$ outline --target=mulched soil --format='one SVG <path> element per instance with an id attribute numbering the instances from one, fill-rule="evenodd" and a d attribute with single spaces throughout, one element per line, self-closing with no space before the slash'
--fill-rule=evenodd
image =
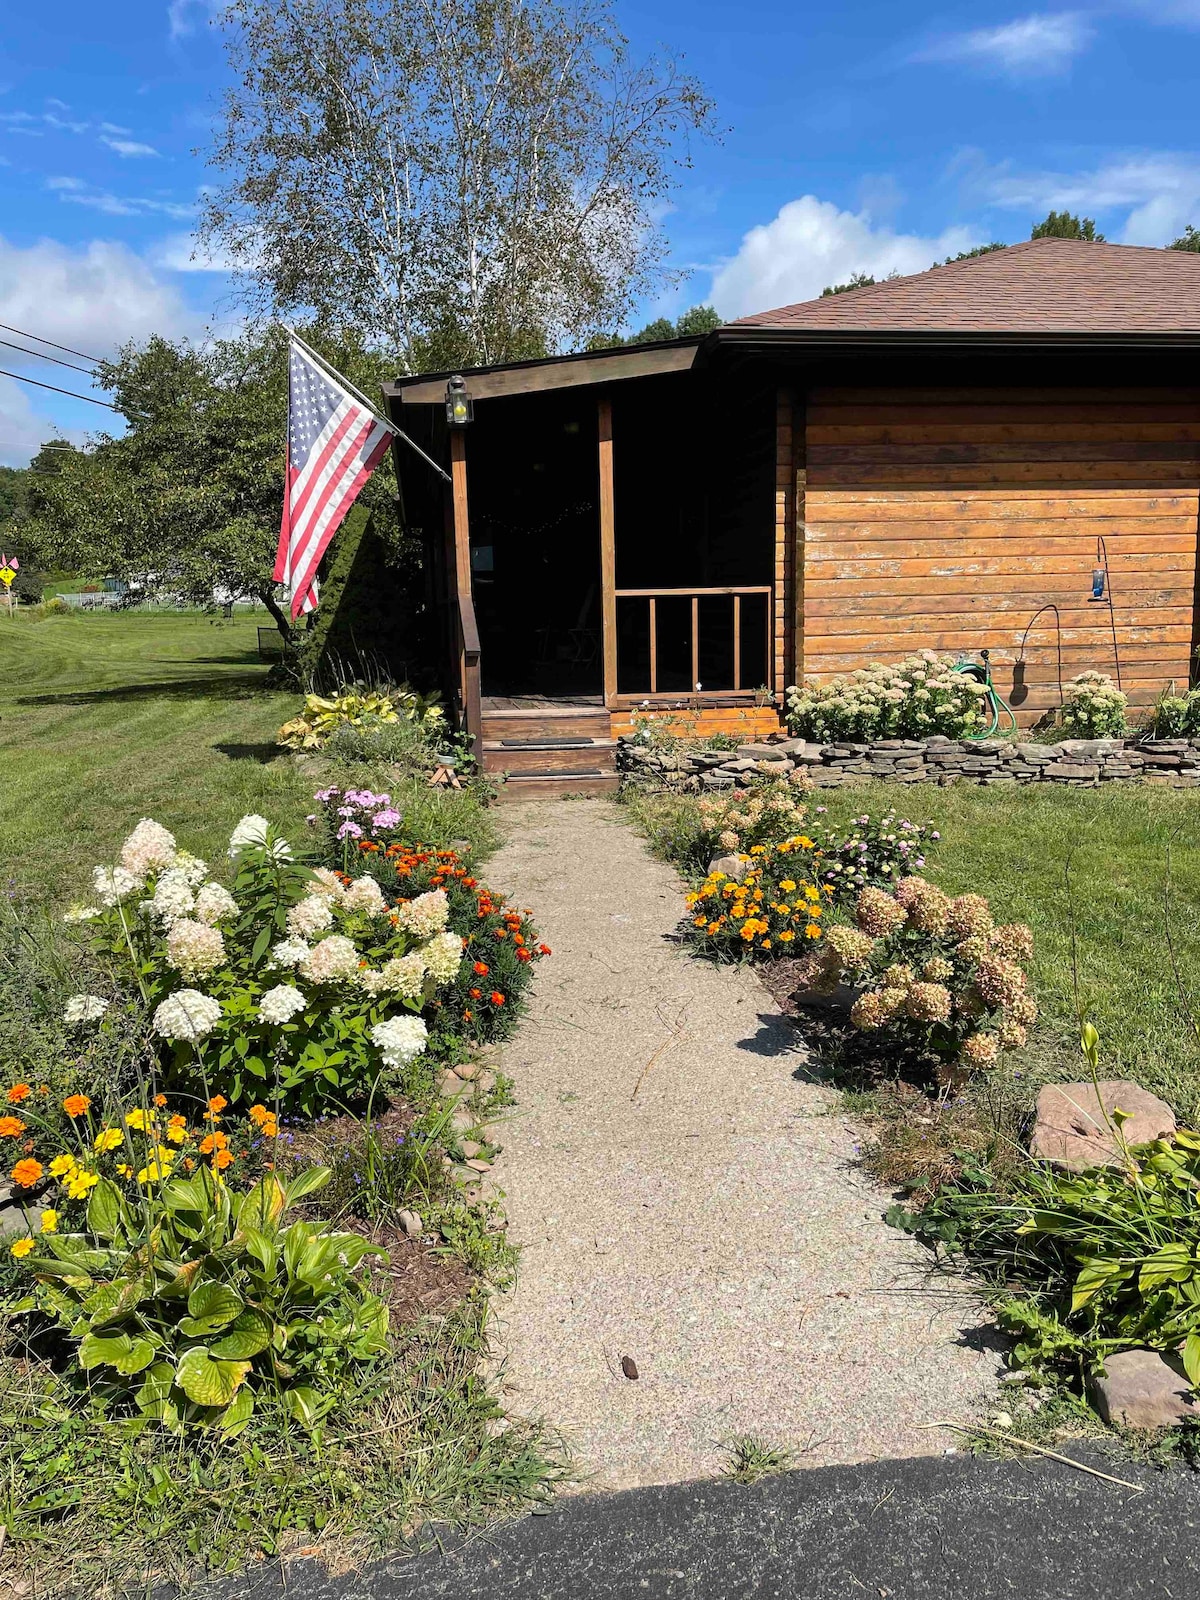
<path id="1" fill-rule="evenodd" d="M 754 969 L 757 977 L 772 997 L 782 1014 L 792 1017 L 803 1015 L 806 1009 L 797 1004 L 795 996 L 802 983 L 801 974 L 804 964 L 799 958 L 781 958 L 776 960 L 757 963 Z"/>
<path id="2" fill-rule="evenodd" d="M 391 1225 L 373 1226 L 362 1219 L 346 1218 L 340 1225 L 369 1239 L 388 1251 L 388 1261 L 376 1260 L 372 1267 L 371 1288 L 388 1304 L 390 1325 L 394 1333 L 426 1316 L 446 1314 L 467 1297 L 475 1281 L 474 1275 L 459 1259 L 436 1252 L 431 1239 L 424 1237 L 410 1238 L 398 1227 Z"/>
<path id="3" fill-rule="evenodd" d="M 364 1116 L 345 1114 L 289 1129 L 289 1154 L 293 1159 L 318 1160 L 327 1151 L 362 1143 L 365 1138 L 367 1124 Z M 395 1133 L 406 1133 L 419 1117 L 416 1108 L 402 1097 L 381 1106 L 377 1104 L 372 1114 L 371 1123 L 382 1144 Z"/>

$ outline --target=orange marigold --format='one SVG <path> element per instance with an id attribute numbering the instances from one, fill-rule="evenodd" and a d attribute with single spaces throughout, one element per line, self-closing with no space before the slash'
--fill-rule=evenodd
<path id="1" fill-rule="evenodd" d="M 9 1088 L 7 1092 L 7 1099 L 10 1104 L 18 1104 L 27 1098 L 31 1092 L 30 1087 L 27 1083 L 21 1082 Z"/>
<path id="2" fill-rule="evenodd" d="M 26 1158 L 17 1162 L 12 1170 L 11 1176 L 12 1180 L 16 1185 L 26 1188 L 34 1186 L 42 1178 L 44 1170 L 40 1162 L 32 1158 Z"/>
<path id="3" fill-rule="evenodd" d="M 504 1005 L 505 1001 L 505 995 L 499 991 L 493 991 L 490 996 L 490 1000 L 493 1005 L 498 1007 Z"/>
<path id="4" fill-rule="evenodd" d="M 26 1124 L 19 1118 L 7 1115 L 0 1117 L 0 1137 L 11 1138 L 18 1138 L 26 1129 Z"/>
<path id="5" fill-rule="evenodd" d="M 69 1117 L 76 1118 L 84 1116 L 88 1110 L 91 1104 L 90 1098 L 83 1094 L 73 1094 L 62 1101 L 63 1109 Z"/>

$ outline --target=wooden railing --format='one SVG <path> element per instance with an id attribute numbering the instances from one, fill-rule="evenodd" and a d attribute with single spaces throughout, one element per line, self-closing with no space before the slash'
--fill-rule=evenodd
<path id="1" fill-rule="evenodd" d="M 471 594 L 459 594 L 457 608 L 460 682 L 461 699 L 464 727 L 473 740 L 476 759 L 482 765 L 482 725 L 480 659 L 481 650 L 476 618 Z"/>
<path id="2" fill-rule="evenodd" d="M 771 585 L 756 586 L 655 589 L 616 589 L 615 600 L 645 599 L 649 604 L 649 694 L 658 694 L 658 601 L 664 600 L 690 599 L 691 693 L 715 693 L 742 692 L 742 600 L 751 596 L 766 596 L 764 636 L 763 675 L 760 682 L 770 686 L 772 677 L 773 645 L 771 622 Z M 700 674 L 700 599 L 712 596 L 726 596 L 732 598 L 732 684 L 709 684 L 703 692 L 696 689 Z"/>

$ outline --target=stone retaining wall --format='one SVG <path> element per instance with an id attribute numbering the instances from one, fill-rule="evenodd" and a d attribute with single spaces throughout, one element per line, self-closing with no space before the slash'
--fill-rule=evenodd
<path id="1" fill-rule="evenodd" d="M 739 747 L 736 751 L 696 750 L 666 751 L 647 749 L 628 737 L 620 739 L 616 763 L 625 780 L 693 792 L 730 789 L 763 774 L 785 776 L 801 768 L 816 787 L 852 786 L 873 778 L 896 782 L 967 782 L 985 785 L 1051 782 L 1088 787 L 1111 781 L 1137 781 L 1176 788 L 1200 787 L 1200 739 L 1136 740 L 1106 739 L 1068 739 L 1052 745 L 1002 740 L 956 740 L 939 736 L 923 740 L 880 740 L 867 743 L 841 742 L 825 745 L 790 738 Z"/>

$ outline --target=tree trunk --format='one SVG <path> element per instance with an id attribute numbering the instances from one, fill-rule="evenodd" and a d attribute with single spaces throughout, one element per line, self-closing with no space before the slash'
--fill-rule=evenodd
<path id="1" fill-rule="evenodd" d="M 285 646 L 291 645 L 293 637 L 293 627 L 291 621 L 286 612 L 279 605 L 274 596 L 273 587 L 260 592 L 260 596 L 273 618 L 280 633 Z"/>

